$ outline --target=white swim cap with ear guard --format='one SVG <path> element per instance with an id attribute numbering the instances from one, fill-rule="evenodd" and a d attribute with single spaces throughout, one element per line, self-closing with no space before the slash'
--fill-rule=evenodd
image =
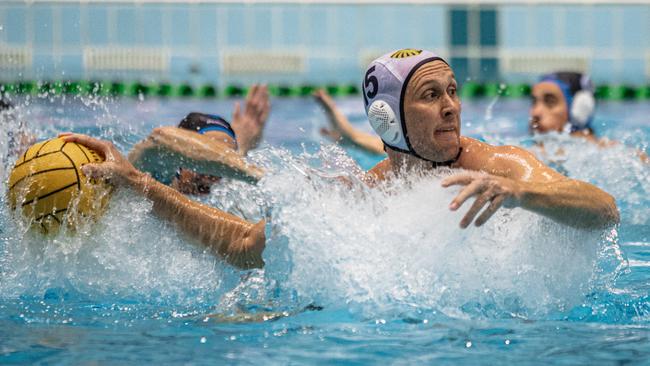
<path id="1" fill-rule="evenodd" d="M 405 90 L 409 80 L 418 68 L 427 63 L 438 60 L 445 62 L 442 58 L 429 51 L 414 49 L 403 49 L 388 53 L 371 62 L 367 69 L 362 87 L 364 97 L 365 109 L 372 127 L 381 138 L 385 145 L 395 150 L 411 154 L 421 158 L 413 149 L 410 143 L 404 119 L 404 112 L 403 107 Z"/>

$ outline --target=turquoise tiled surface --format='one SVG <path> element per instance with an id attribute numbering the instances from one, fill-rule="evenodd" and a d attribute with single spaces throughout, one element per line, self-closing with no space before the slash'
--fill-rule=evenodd
<path id="1" fill-rule="evenodd" d="M 33 67 L 36 75 L 40 78 L 44 80 L 52 79 L 58 76 L 56 72 L 54 59 L 51 55 L 45 54 L 35 54 L 33 57 Z"/>
<path id="2" fill-rule="evenodd" d="M 79 47 L 81 40 L 81 31 L 80 27 L 81 13 L 80 7 L 76 6 L 62 6 L 57 10 L 61 19 L 60 28 L 60 34 L 62 43 L 67 46 Z"/>
<path id="3" fill-rule="evenodd" d="M 594 59 L 592 61 L 591 70 L 592 78 L 596 83 L 603 82 L 608 82 L 613 76 L 617 80 L 620 76 L 618 70 L 617 70 L 615 61 L 607 59 Z"/>
<path id="4" fill-rule="evenodd" d="M 334 21 L 336 25 L 330 36 L 331 43 L 330 46 L 340 47 L 344 50 L 343 53 L 348 55 L 352 52 L 356 52 L 357 49 L 362 46 L 357 35 L 358 18 L 361 16 L 361 9 L 357 6 L 345 6 L 342 11 L 337 12 Z"/>
<path id="5" fill-rule="evenodd" d="M 57 70 L 65 71 L 65 75 L 62 75 L 61 79 L 69 78 L 76 79 L 83 77 L 83 63 L 82 58 L 77 55 L 66 55 L 61 57 L 59 62 L 57 64 Z"/>
<path id="6" fill-rule="evenodd" d="M 4 27 L 2 32 L 4 35 L 3 39 L 6 39 L 7 43 L 18 44 L 23 44 L 29 41 L 27 39 L 26 9 L 14 7 L 5 8 L 3 23 Z"/>
<path id="7" fill-rule="evenodd" d="M 615 42 L 613 29 L 616 21 L 616 17 L 619 10 L 618 8 L 610 6 L 596 6 L 593 11 L 593 35 L 592 37 L 595 47 L 608 48 L 613 47 Z"/>
<path id="8" fill-rule="evenodd" d="M 533 13 L 533 18 L 535 27 L 535 31 L 533 33 L 534 44 L 528 45 L 534 47 L 550 47 L 557 46 L 555 42 L 556 38 L 555 30 L 558 25 L 557 22 L 557 18 L 553 7 L 545 6 L 538 6 Z"/>
<path id="9" fill-rule="evenodd" d="M 423 6 L 415 7 L 420 23 L 419 32 L 422 38 L 423 45 L 440 48 L 446 47 L 447 34 L 445 29 L 446 19 L 446 8 L 442 7 Z"/>
<path id="10" fill-rule="evenodd" d="M 527 8 L 522 6 L 507 6 L 500 9 L 500 33 L 502 44 L 504 44 L 514 48 L 521 48 L 527 46 L 527 33 L 526 31 L 528 26 L 527 13 Z"/>
<path id="11" fill-rule="evenodd" d="M 262 6 L 260 7 L 256 7 L 251 9 L 247 17 L 247 24 L 250 24 L 250 27 L 247 31 L 247 37 L 250 43 L 253 47 L 266 48 L 271 44 L 272 38 L 272 20 L 270 16 L 271 7 Z"/>
<path id="12" fill-rule="evenodd" d="M 639 76 L 645 74 L 645 61 L 642 59 L 625 59 L 623 62 L 623 67 L 621 72 L 619 81 L 622 83 L 629 83 L 633 84 L 638 83 L 639 79 L 643 79 Z"/>
<path id="13" fill-rule="evenodd" d="M 245 8 L 240 6 L 231 6 L 233 5 L 224 7 L 225 18 L 227 26 L 227 44 L 221 46 L 227 46 L 234 47 L 246 45 L 246 31 L 244 30 L 245 20 Z"/>
<path id="14" fill-rule="evenodd" d="M 148 11 L 139 13 L 138 16 L 141 24 L 138 28 L 140 29 L 139 35 L 141 44 L 148 46 L 155 46 L 163 43 L 163 13 L 160 7 L 152 7 Z"/>
<path id="15" fill-rule="evenodd" d="M 190 8 L 186 6 L 173 6 L 166 9 L 169 14 L 167 18 L 170 22 L 167 26 L 170 31 L 170 35 L 164 34 L 170 38 L 168 38 L 169 44 L 173 46 L 177 46 L 181 47 L 190 45 L 192 41 L 191 34 L 192 27 L 190 21 Z"/>
<path id="16" fill-rule="evenodd" d="M 199 31 L 199 33 L 195 41 L 199 47 L 208 51 L 214 51 L 216 48 L 218 27 L 217 20 L 217 13 L 214 7 L 202 6 L 195 10 L 198 12 L 197 17 L 198 24 L 196 25 Z"/>
<path id="17" fill-rule="evenodd" d="M 136 10 L 132 7 L 117 8 L 114 16 L 115 16 L 119 31 L 115 32 L 113 42 L 119 44 L 127 46 L 132 46 L 136 44 L 136 40 L 140 35 L 139 29 L 141 29 L 136 22 Z"/>
<path id="18" fill-rule="evenodd" d="M 32 74 L 42 74 L 61 70 L 82 75 L 82 49 L 87 46 L 129 46 L 168 47 L 171 52 L 169 79 L 193 79 L 202 77 L 212 82 L 231 77 L 220 75 L 219 63 L 222 49 L 294 49 L 306 52 L 307 74 L 277 77 L 318 82 L 356 82 L 363 67 L 360 63 L 360 52 L 372 50 L 380 52 L 405 47 L 427 47 L 449 53 L 452 39 L 464 44 L 469 40 L 466 25 L 449 23 L 450 8 L 460 10 L 454 15 L 461 18 L 469 11 L 479 11 L 481 21 L 478 42 L 506 51 L 522 49 L 551 50 L 570 47 L 592 49 L 595 58 L 590 66 L 596 80 L 647 80 L 645 58 L 650 49 L 650 5 L 626 6 L 609 6 L 504 5 L 493 7 L 472 7 L 436 5 L 391 5 L 371 6 L 355 4 L 338 5 L 324 4 L 190 4 L 141 4 L 136 6 L 126 3 L 36 4 L 0 3 L 0 42 L 15 46 L 25 45 L 32 48 L 34 56 Z M 498 59 L 487 59 L 468 62 L 467 57 L 459 55 L 456 60 L 458 72 L 474 79 L 489 79 L 498 74 Z M 198 66 L 200 73 L 190 73 L 191 66 Z M 490 18 L 496 18 L 496 28 L 484 25 L 493 23 Z M 614 60 L 620 54 L 624 60 Z"/>
<path id="19" fill-rule="evenodd" d="M 106 7 L 102 6 L 87 6 L 85 16 L 86 20 L 82 31 L 82 35 L 86 40 L 87 44 L 100 46 L 108 44 L 108 11 Z"/>
<path id="20" fill-rule="evenodd" d="M 33 40 L 35 45 L 41 47 L 51 47 L 53 40 L 53 19 L 51 7 L 40 6 L 32 8 L 31 16 L 34 28 L 34 38 Z"/>
<path id="21" fill-rule="evenodd" d="M 648 47 L 650 44 L 650 5 L 645 7 L 639 6 L 634 6 L 623 9 L 622 13 L 623 19 L 623 44 L 625 48 L 631 48 Z"/>
<path id="22" fill-rule="evenodd" d="M 480 13 L 480 44 L 486 46 L 496 46 L 498 43 L 498 37 L 497 26 L 496 28 L 498 14 L 495 10 L 492 9 L 488 10 L 482 10 Z"/>
<path id="23" fill-rule="evenodd" d="M 452 46 L 466 46 L 469 44 L 468 23 L 468 12 L 465 10 L 457 9 L 453 9 L 450 13 L 450 19 L 448 31 L 449 31 L 450 37 L 449 41 Z"/>
<path id="24" fill-rule="evenodd" d="M 575 47 L 582 47 L 590 42 L 589 31 L 587 27 L 589 14 L 579 7 L 574 6 L 564 8 L 564 23 L 565 35 L 563 39 L 564 46 Z"/>
<path id="25" fill-rule="evenodd" d="M 326 46 L 327 34 L 327 25 L 328 18 L 325 6 L 314 6 L 313 7 L 309 7 L 303 12 L 303 16 L 305 16 L 308 25 L 306 34 L 302 38 L 303 44 L 315 47 L 322 47 Z M 297 28 L 293 31 L 299 31 Z"/>

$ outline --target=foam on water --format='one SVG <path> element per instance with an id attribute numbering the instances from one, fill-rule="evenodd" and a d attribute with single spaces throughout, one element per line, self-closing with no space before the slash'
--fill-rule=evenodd
<path id="1" fill-rule="evenodd" d="M 252 220 L 268 218 L 265 270 L 249 272 L 240 282 L 240 274 L 150 214 L 152 204 L 126 190 L 117 191 L 100 224 L 87 226 L 74 235 L 64 233 L 49 241 L 30 234 L 14 222 L 3 207 L 0 267 L 0 297 L 38 296 L 56 287 L 78 293 L 82 297 L 115 299 L 136 298 L 138 302 L 157 302 L 191 306 L 216 305 L 219 311 L 229 311 L 242 305 L 298 308 L 311 303 L 332 308 L 342 308 L 364 317 L 400 317 L 407 315 L 426 317 L 439 312 L 456 317 L 488 316 L 533 318 L 558 311 L 563 313 L 580 304 L 595 288 L 609 285 L 623 263 L 616 242 L 616 234 L 571 229 L 520 209 L 502 209 L 482 228 L 459 229 L 459 221 L 471 202 L 458 212 L 449 212 L 448 205 L 460 188 L 441 189 L 441 176 L 423 176 L 394 181 L 378 189 L 369 189 L 355 179 L 360 169 L 340 148 L 328 144 L 315 154 L 305 152 L 295 155 L 283 149 L 270 148 L 253 153 L 253 159 L 271 173 L 256 186 L 226 181 L 203 201 Z M 123 150 L 146 132 L 111 128 L 112 117 L 99 124 L 101 137 L 116 139 Z M 625 176 L 622 183 L 643 186 L 638 175 Z M 104 110 L 102 103 L 88 102 L 86 108 Z M 46 127 L 38 129 L 38 136 L 57 133 Z M 344 175 L 352 181 L 350 186 L 333 177 Z M 56 123 L 73 126 L 64 118 Z M 579 172 L 580 164 L 566 168 Z M 595 172 L 590 171 L 584 174 L 593 179 Z"/>
<path id="2" fill-rule="evenodd" d="M 620 204 L 625 205 L 631 209 L 625 211 L 631 216 L 623 218 L 625 221 L 638 225 L 650 225 L 650 173 L 649 164 L 643 163 L 639 156 L 639 151 L 619 143 L 606 148 L 602 148 L 584 139 L 571 138 L 567 136 L 554 134 L 537 138 L 543 143 L 546 154 L 539 154 L 545 160 L 552 164 L 559 170 L 574 178 L 588 181 L 602 188 L 614 196 Z"/>
<path id="3" fill-rule="evenodd" d="M 73 293 L 83 298 L 137 298 L 141 301 L 166 302 L 177 304 L 215 304 L 223 293 L 222 286 L 229 281 L 236 282 L 237 278 L 232 269 L 181 235 L 170 225 L 163 223 L 151 214 L 151 203 L 127 190 L 119 190 L 112 197 L 108 209 L 97 224 L 87 223 L 74 233 L 60 232 L 56 237 L 46 238 L 30 231 L 8 211 L 3 192 L 0 213 L 2 236 L 0 240 L 0 296 L 7 298 L 26 296 L 40 296 L 52 289 Z M 91 111 L 90 125 L 96 126 L 94 119 L 103 119 L 99 125 L 101 137 L 108 139 L 117 135 L 111 125 L 116 119 L 107 117 L 106 102 L 85 97 L 82 104 Z M 9 149 L 8 131 L 17 132 L 14 125 L 3 119 L 0 143 L 3 159 L 1 178 L 5 181 L 16 157 Z M 68 118 L 56 121 L 56 128 L 49 123 L 38 126 L 24 126 L 22 132 L 48 138 L 74 124 Z M 30 110 L 30 101 L 26 99 L 17 104 L 17 113 L 22 117 L 25 110 Z M 61 108 L 65 108 L 65 101 L 61 101 Z"/>
<path id="4" fill-rule="evenodd" d="M 599 271 L 599 259 L 605 251 L 614 256 L 615 268 L 621 260 L 608 249 L 615 245 L 612 239 L 606 240 L 600 232 L 572 229 L 520 209 L 502 209 L 482 228 L 459 229 L 459 222 L 469 203 L 461 212 L 453 213 L 446 207 L 460 189 L 441 189 L 441 177 L 422 177 L 397 181 L 381 189 L 369 190 L 360 185 L 351 189 L 348 185 L 322 178 L 322 174 L 308 174 L 307 162 L 320 161 L 327 171 L 333 168 L 331 152 L 325 149 L 318 158 L 303 155 L 286 165 L 300 168 L 280 169 L 278 173 L 263 180 L 262 185 L 272 198 L 273 215 L 272 224 L 278 236 L 268 244 L 267 255 L 273 257 L 273 241 L 284 237 L 291 261 L 285 264 L 287 286 L 318 303 L 348 307 L 365 315 L 441 311 L 448 315 L 460 316 L 479 313 L 490 316 L 512 315 L 526 317 L 566 310 L 580 303 L 593 287 Z M 266 273 L 283 272 L 282 260 L 276 260 L 276 265 L 270 264 Z"/>
<path id="5" fill-rule="evenodd" d="M 622 143 L 616 142 L 606 147 L 602 147 L 585 139 L 572 137 L 567 134 L 549 133 L 536 136 L 530 140 L 531 144 L 527 148 L 533 152 L 541 160 L 560 172 L 572 178 L 589 182 L 608 192 L 615 197 L 623 215 L 622 221 L 637 225 L 648 225 L 650 221 L 650 173 L 649 164 L 642 161 L 640 154 L 643 150 L 628 146 Z M 495 138 L 489 140 L 494 143 L 519 145 L 520 140 Z"/>
<path id="6" fill-rule="evenodd" d="M 222 282 L 231 271 L 213 256 L 190 244 L 171 227 L 156 219 L 150 212 L 151 204 L 127 191 L 119 191 L 112 199 L 108 210 L 97 225 L 88 224 L 73 234 L 63 231 L 54 238 L 45 239 L 39 234 L 27 233 L 18 225 L 7 225 L 10 234 L 5 237 L 4 250 L 1 260 L 3 278 L 0 282 L 0 292 L 4 296 L 39 295 L 52 288 L 61 288 L 92 297 L 114 296 L 115 298 L 134 297 L 143 301 L 170 302 L 177 304 L 191 303 L 216 302 Z"/>

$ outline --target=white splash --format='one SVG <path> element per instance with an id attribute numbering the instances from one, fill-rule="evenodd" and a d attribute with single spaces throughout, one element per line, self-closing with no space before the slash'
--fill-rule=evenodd
<path id="1" fill-rule="evenodd" d="M 459 189 L 444 190 L 440 186 L 440 177 L 428 177 L 397 181 L 384 189 L 369 190 L 357 185 L 352 189 L 346 185 L 311 174 L 306 176 L 294 169 L 285 169 L 261 182 L 263 187 L 272 197 L 273 216 L 272 225 L 284 254 L 273 250 L 273 240 L 267 248 L 271 263 L 266 273 L 286 272 L 286 286 L 319 303 L 336 306 L 344 305 L 364 314 L 396 313 L 427 309 L 439 310 L 451 315 L 458 315 L 471 310 L 466 308 L 475 303 L 482 313 L 492 307 L 496 313 L 542 313 L 569 308 L 579 303 L 590 289 L 603 243 L 600 233 L 569 228 L 520 209 L 502 209 L 483 227 L 463 230 L 458 227 L 463 212 L 451 213 L 447 207 Z M 280 260 L 289 255 L 288 263 Z"/>

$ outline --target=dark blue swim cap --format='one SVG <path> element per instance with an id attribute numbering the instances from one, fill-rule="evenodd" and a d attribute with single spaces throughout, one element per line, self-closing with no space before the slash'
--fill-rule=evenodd
<path id="1" fill-rule="evenodd" d="M 185 117 L 179 124 L 178 127 L 196 132 L 200 134 L 203 134 L 210 131 L 217 131 L 225 133 L 228 135 L 237 143 L 236 135 L 229 122 L 220 116 L 219 115 L 215 115 L 192 112 Z"/>

